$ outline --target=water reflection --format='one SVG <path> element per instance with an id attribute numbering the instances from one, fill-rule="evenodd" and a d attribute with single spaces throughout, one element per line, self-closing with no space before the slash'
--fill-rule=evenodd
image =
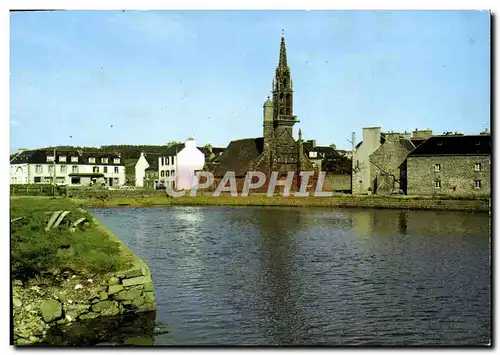
<path id="1" fill-rule="evenodd" d="M 156 316 L 156 312 L 148 312 L 122 316 L 110 317 L 103 317 L 98 319 L 86 320 L 82 320 L 74 323 L 51 328 L 43 344 L 38 345 L 43 346 L 94 346 L 92 345 L 107 346 L 132 345 L 137 346 L 149 346 L 154 345 L 154 337 L 160 327 L 156 326 L 155 320 Z"/>
<path id="2" fill-rule="evenodd" d="M 150 265 L 158 304 L 157 321 L 169 324 L 170 333 L 154 336 L 154 345 L 315 345 L 322 344 L 433 345 L 484 344 L 490 340 L 490 220 L 488 214 L 448 212 L 354 209 L 227 208 L 217 207 L 176 207 L 170 208 L 92 210 L 94 214 Z"/>

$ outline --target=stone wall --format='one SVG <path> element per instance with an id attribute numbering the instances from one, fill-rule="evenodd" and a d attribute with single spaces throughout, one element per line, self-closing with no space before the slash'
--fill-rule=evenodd
<path id="1" fill-rule="evenodd" d="M 24 282 L 17 280 L 12 281 L 13 339 L 14 345 L 24 345 L 43 341 L 48 329 L 55 325 L 66 324 L 76 321 L 124 314 L 156 311 L 156 299 L 152 280 L 149 268 L 146 263 L 122 243 L 117 237 L 101 224 L 95 221 L 103 233 L 120 244 L 121 254 L 128 265 L 126 269 L 116 272 L 101 274 L 91 274 L 84 270 L 78 272 L 64 271 L 56 271 L 52 274 L 44 274 Z"/>
<path id="2" fill-rule="evenodd" d="M 486 196 L 490 195 L 491 183 L 490 156 L 436 156 L 434 157 L 408 157 L 407 162 L 407 187 L 408 195 L 445 195 L 468 196 L 466 195 Z M 474 180 L 481 180 L 481 188 L 477 189 L 474 186 Z M 475 171 L 475 163 L 481 163 L 481 171 Z M 435 164 L 441 164 L 440 171 L 435 172 Z M 436 189 L 435 182 L 438 179 L 441 183 L 441 187 Z"/>

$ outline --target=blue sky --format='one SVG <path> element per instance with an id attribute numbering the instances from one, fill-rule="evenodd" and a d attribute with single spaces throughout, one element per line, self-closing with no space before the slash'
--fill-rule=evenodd
<path id="1" fill-rule="evenodd" d="M 285 30 L 289 64 L 294 84 L 294 112 L 301 122 L 294 127 L 302 129 L 304 139 L 316 139 L 320 145 L 336 144 L 338 148 L 349 149 L 351 132 L 355 132 L 359 142 L 363 126 L 381 125 L 383 130 L 400 131 L 429 128 L 436 132 L 455 131 L 475 134 L 490 126 L 490 18 L 488 12 L 468 11 L 105 11 L 11 13 L 11 85 L 10 150 L 56 145 L 163 144 L 173 140 L 182 141 L 192 135 L 200 145 L 226 146 L 231 140 L 262 136 L 262 105 L 270 91 L 275 68 L 278 62 L 281 29 Z"/>

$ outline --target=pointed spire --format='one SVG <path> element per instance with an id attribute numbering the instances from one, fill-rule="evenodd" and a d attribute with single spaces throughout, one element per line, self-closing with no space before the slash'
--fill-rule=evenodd
<path id="1" fill-rule="evenodd" d="M 302 141 L 302 132 L 300 127 L 298 133 L 299 137 L 299 141 Z"/>
<path id="2" fill-rule="evenodd" d="M 280 52 L 279 62 L 278 66 L 280 70 L 283 70 L 287 68 L 286 46 L 285 44 L 284 33 L 284 32 L 282 29 L 282 35 L 281 39 Z"/>

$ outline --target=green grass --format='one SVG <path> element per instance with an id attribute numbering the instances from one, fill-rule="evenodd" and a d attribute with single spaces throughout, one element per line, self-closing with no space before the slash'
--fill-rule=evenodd
<path id="1" fill-rule="evenodd" d="M 24 280 L 38 275 L 56 271 L 69 270 L 75 273 L 89 273 L 93 274 L 111 272 L 127 267 L 128 259 L 122 255 L 123 245 L 111 236 L 109 232 L 94 220 L 91 215 L 78 209 L 79 205 L 67 198 L 41 197 L 11 197 L 11 220 L 17 217 L 25 217 L 21 220 L 11 223 L 11 246 L 12 278 Z M 45 227 L 51 215 L 44 212 L 66 210 L 70 211 L 65 220 L 65 224 L 59 228 L 45 231 Z M 81 217 L 86 217 L 91 222 L 83 231 L 69 232 L 69 224 L 75 221 Z"/>

